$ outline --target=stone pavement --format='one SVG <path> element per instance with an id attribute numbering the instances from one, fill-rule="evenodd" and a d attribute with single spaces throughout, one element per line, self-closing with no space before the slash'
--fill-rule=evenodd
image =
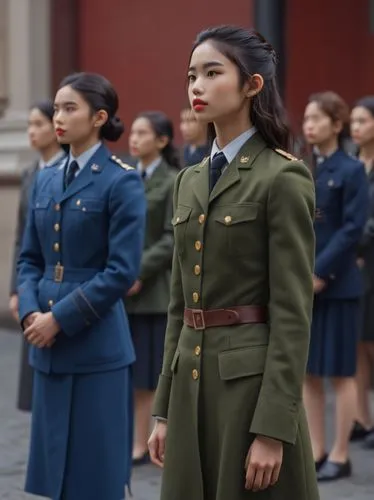
<path id="1" fill-rule="evenodd" d="M 29 496 L 22 492 L 28 445 L 29 416 L 16 410 L 15 406 L 18 377 L 18 368 L 20 344 L 20 338 L 16 333 L 0 330 L 0 500 L 43 500 L 36 497 Z M 321 487 L 321 500 L 374 500 L 374 452 L 362 451 L 358 445 L 353 445 L 351 457 L 354 467 L 354 476 L 350 479 Z M 138 468 L 134 471 L 133 484 L 134 500 L 159 500 L 160 472 L 152 466 Z M 329 421 L 329 427 L 331 435 L 331 404 L 330 402 Z"/>

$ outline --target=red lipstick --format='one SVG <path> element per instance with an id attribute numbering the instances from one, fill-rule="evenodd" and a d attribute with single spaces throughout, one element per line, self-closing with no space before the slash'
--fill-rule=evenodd
<path id="1" fill-rule="evenodd" d="M 59 136 L 61 136 L 65 134 L 65 130 L 61 129 L 62 128 L 57 128 L 56 130 L 56 134 Z"/>
<path id="2" fill-rule="evenodd" d="M 194 110 L 198 112 L 203 110 L 207 104 L 208 103 L 200 99 L 196 98 L 195 98 L 192 103 L 193 107 Z"/>

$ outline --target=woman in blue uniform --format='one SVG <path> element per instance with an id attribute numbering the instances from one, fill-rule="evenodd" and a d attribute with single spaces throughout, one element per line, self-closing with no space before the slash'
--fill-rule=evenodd
<path id="1" fill-rule="evenodd" d="M 145 242 L 139 276 L 133 287 L 129 290 L 125 308 L 129 314 L 129 322 L 136 354 L 136 361 L 133 367 L 133 378 L 135 390 L 135 437 L 133 453 L 133 465 L 141 465 L 149 461 L 148 448 L 147 444 L 151 422 L 151 410 L 154 392 L 157 386 L 158 377 L 161 370 L 168 304 L 169 304 L 170 273 L 174 242 L 172 224 L 172 202 L 174 181 L 179 165 L 178 154 L 173 144 L 173 124 L 167 116 L 157 111 L 141 112 L 132 125 L 129 140 L 130 154 L 139 161 L 137 167 L 144 181 L 147 201 L 147 218 Z"/>
<path id="2" fill-rule="evenodd" d="M 305 111 L 304 122 L 304 134 L 307 141 L 316 150 L 316 160 L 314 169 L 316 190 L 316 213 L 315 222 L 316 244 L 316 258 L 314 278 L 315 297 L 308 364 L 304 395 L 318 477 L 320 481 L 334 480 L 352 474 L 348 453 L 349 437 L 354 417 L 356 397 L 355 385 L 356 359 L 358 336 L 360 299 L 363 289 L 356 253 L 366 219 L 368 199 L 368 186 L 363 164 L 346 154 L 340 147 L 349 122 L 349 109 L 342 99 L 332 91 L 311 96 Z M 332 380 L 336 396 L 335 439 L 332 449 L 327 456 L 324 432 L 325 400 L 323 380 L 326 376 Z"/>
<path id="3" fill-rule="evenodd" d="M 30 109 L 28 124 L 28 134 L 31 147 L 38 152 L 39 158 L 22 174 L 15 241 L 14 246 L 10 290 L 10 296 L 9 307 L 13 317 L 17 322 L 19 321 L 18 312 L 17 271 L 17 263 L 21 247 L 22 240 L 27 218 L 30 195 L 35 178 L 39 170 L 45 168 L 58 167 L 66 158 L 66 152 L 64 148 L 68 151 L 68 146 L 61 147 L 57 140 L 53 124 L 53 116 L 54 112 L 53 101 L 47 99 L 34 103 Z M 21 354 L 18 399 L 17 406 L 20 410 L 27 411 L 31 411 L 32 383 L 33 372 L 28 363 L 28 343 L 23 341 Z"/>
<path id="4" fill-rule="evenodd" d="M 369 398 L 372 375 L 374 367 L 374 167 L 374 96 L 368 96 L 359 100 L 355 105 L 351 113 L 351 132 L 353 141 L 359 148 L 359 159 L 364 163 L 369 183 L 370 202 L 368 218 L 359 248 L 359 263 L 363 270 L 365 289 L 363 301 L 361 336 L 358 348 L 357 373 L 356 377 L 358 394 L 357 417 L 351 436 L 351 440 L 359 440 L 363 439 L 365 448 L 374 449 L 374 424 L 370 410 L 370 398 Z"/>
<path id="5" fill-rule="evenodd" d="M 81 73 L 64 78 L 55 97 L 55 128 L 60 142 L 70 144 L 70 154 L 64 168 L 41 171 L 34 191 L 21 254 L 18 283 L 20 320 L 31 349 L 30 362 L 35 371 L 30 455 L 26 481 L 26 492 L 59 500 L 121 500 L 130 475 L 132 434 L 132 411 L 129 369 L 135 357 L 122 297 L 131 287 L 138 276 L 145 221 L 145 201 L 143 185 L 137 172 L 121 162 L 102 144 L 102 140 L 116 141 L 123 132 L 123 124 L 117 117 L 118 97 L 110 83 L 100 75 Z"/>

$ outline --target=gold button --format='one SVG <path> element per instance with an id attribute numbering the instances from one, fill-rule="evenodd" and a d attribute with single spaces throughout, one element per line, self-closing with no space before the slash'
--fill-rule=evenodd
<path id="1" fill-rule="evenodd" d="M 199 298 L 200 298 L 198 293 L 196 292 L 195 291 L 192 295 L 193 301 L 195 303 L 199 302 Z"/>
<path id="2" fill-rule="evenodd" d="M 55 207 L 55 211 L 60 211 L 60 207 L 61 209 L 60 204 L 56 204 Z"/>
<path id="3" fill-rule="evenodd" d="M 232 217 L 230 216 L 226 216 L 224 219 L 225 224 L 229 225 L 232 221 Z"/>
<path id="4" fill-rule="evenodd" d="M 54 229 L 57 233 L 60 229 L 60 226 L 57 222 L 54 226 Z"/>
<path id="5" fill-rule="evenodd" d="M 192 371 L 192 376 L 194 380 L 197 380 L 199 378 L 199 374 L 198 370 L 194 369 Z"/>
<path id="6" fill-rule="evenodd" d="M 195 349 L 195 355 L 198 356 L 199 356 L 201 352 L 201 348 L 200 346 L 196 346 Z"/>
<path id="7" fill-rule="evenodd" d="M 205 219 L 205 215 L 203 214 L 201 214 L 198 219 L 199 223 L 202 224 L 204 223 Z"/>
<path id="8" fill-rule="evenodd" d="M 54 243 L 54 246 L 53 247 L 55 252 L 59 252 L 60 246 L 59 248 L 59 243 Z"/>
<path id="9" fill-rule="evenodd" d="M 54 304 L 54 301 L 53 300 L 49 300 L 48 302 L 48 306 L 51 308 Z"/>
<path id="10" fill-rule="evenodd" d="M 201 242 L 197 240 L 195 243 L 195 249 L 198 251 L 200 251 L 202 246 L 202 243 Z"/>
<path id="11" fill-rule="evenodd" d="M 79 198 L 76 203 L 77 206 L 80 206 L 81 205 L 81 201 Z"/>
<path id="12" fill-rule="evenodd" d="M 197 276 L 199 276 L 201 272 L 201 269 L 199 265 L 195 265 L 194 268 L 194 274 Z"/>
<path id="13" fill-rule="evenodd" d="M 177 217 L 176 220 L 177 223 L 181 222 L 180 221 L 180 217 Z"/>

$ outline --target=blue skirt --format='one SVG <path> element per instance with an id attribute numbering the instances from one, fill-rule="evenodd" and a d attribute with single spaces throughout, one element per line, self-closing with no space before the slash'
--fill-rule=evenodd
<path id="1" fill-rule="evenodd" d="M 25 491 L 32 494 L 43 496 L 56 500 L 123 500 L 125 485 L 129 484 L 131 465 L 133 414 L 130 369 L 126 367 L 114 371 L 83 374 L 64 375 L 46 374 L 35 370 L 33 399 L 30 453 L 26 479 Z"/>
<path id="2" fill-rule="evenodd" d="M 129 314 L 128 316 L 131 333 L 136 355 L 136 361 L 132 366 L 134 389 L 155 391 L 162 366 L 164 343 L 167 320 L 167 314 Z"/>
<path id="3" fill-rule="evenodd" d="M 360 300 L 347 300 L 321 299 L 317 296 L 314 301 L 308 364 L 307 365 L 307 374 L 322 377 L 351 377 L 355 375 L 356 367 L 357 346 L 359 337 L 358 333 L 360 313 Z"/>

